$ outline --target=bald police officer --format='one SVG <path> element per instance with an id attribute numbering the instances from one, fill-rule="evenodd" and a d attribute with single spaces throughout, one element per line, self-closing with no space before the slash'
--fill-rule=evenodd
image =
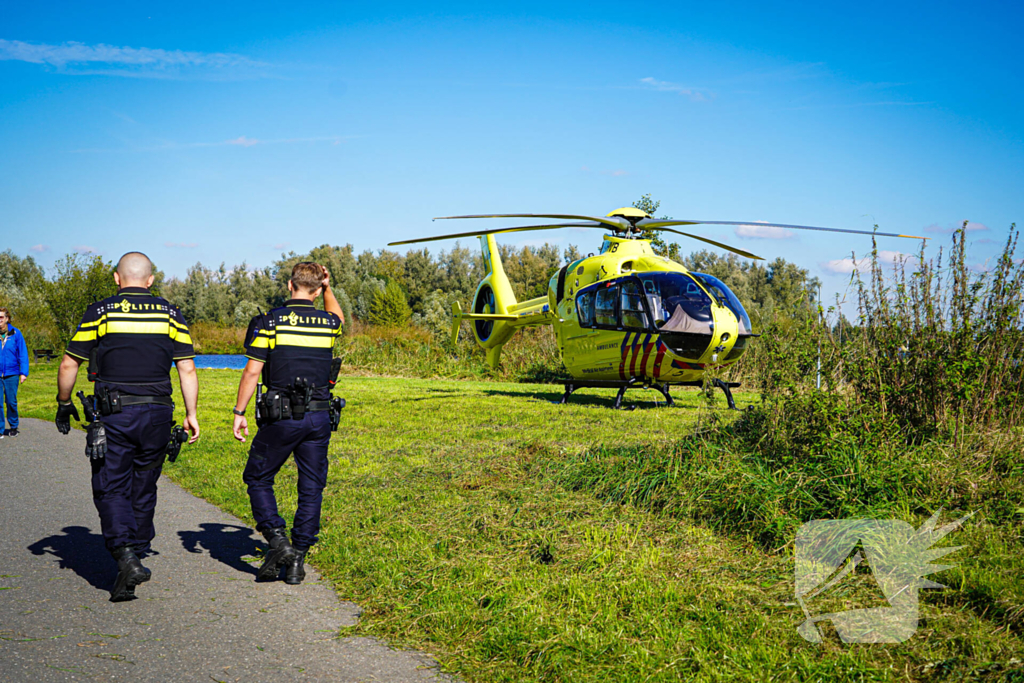
<path id="1" fill-rule="evenodd" d="M 305 579 L 304 556 L 318 538 L 323 489 L 326 485 L 331 424 L 329 406 L 333 344 L 342 331 L 344 315 L 330 287 L 329 271 L 316 263 L 305 262 L 294 265 L 288 287 L 292 298 L 283 305 L 251 320 L 246 340 L 246 354 L 249 359 L 241 377 L 234 414 L 233 435 L 242 442 L 249 433 L 245 410 L 261 379 L 266 388 L 261 404 L 262 422 L 251 445 L 243 479 L 247 485 L 256 526 L 270 546 L 257 579 L 275 579 L 285 566 L 285 582 L 294 585 Z M 289 543 L 284 520 L 279 514 L 273 487 L 276 474 L 293 453 L 298 470 L 298 502 Z M 313 304 L 322 291 L 325 311 L 317 310 Z"/>
<path id="2" fill-rule="evenodd" d="M 184 423 L 193 443 L 200 436 L 196 413 L 198 386 L 192 343 L 188 327 L 180 311 L 165 300 L 149 293 L 154 280 L 150 258 L 139 252 L 126 253 L 119 261 L 113 278 L 119 287 L 117 294 L 90 305 L 69 344 L 59 370 L 56 425 L 63 434 L 70 432 L 70 418 L 80 419 L 71 398 L 81 362 L 88 360 L 99 414 L 87 431 L 87 453 L 91 457 L 93 494 L 106 546 L 117 562 L 118 573 L 110 600 L 116 602 L 134 599 L 135 586 L 150 579 L 150 571 L 142 565 L 139 556 L 148 553 L 155 534 L 153 520 L 157 498 L 157 485 L 172 429 L 173 407 L 170 368 L 173 361 L 177 366 L 186 412 Z"/>

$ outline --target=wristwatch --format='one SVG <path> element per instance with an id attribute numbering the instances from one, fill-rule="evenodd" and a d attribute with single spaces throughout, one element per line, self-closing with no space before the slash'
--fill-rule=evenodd
<path id="1" fill-rule="evenodd" d="M 245 411 L 243 410 L 241 411 L 234 407 L 232 409 L 233 414 L 237 416 L 245 416 Z"/>

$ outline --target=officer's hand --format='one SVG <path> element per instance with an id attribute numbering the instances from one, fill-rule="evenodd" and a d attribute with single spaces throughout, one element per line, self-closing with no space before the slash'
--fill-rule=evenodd
<path id="1" fill-rule="evenodd" d="M 92 460 L 104 458 L 107 451 L 107 437 L 104 426 L 101 422 L 97 421 L 90 424 L 87 429 L 86 445 L 85 454 Z"/>
<path id="2" fill-rule="evenodd" d="M 245 416 L 234 415 L 233 432 L 235 438 L 243 443 L 249 434 L 247 420 Z"/>
<path id="3" fill-rule="evenodd" d="M 70 418 L 73 417 L 77 421 L 81 421 L 77 409 L 74 404 L 70 402 L 66 404 L 58 404 L 55 421 L 56 426 L 59 432 L 66 435 L 71 431 Z"/>
<path id="4" fill-rule="evenodd" d="M 323 272 L 322 287 L 326 290 L 330 288 L 330 276 L 329 272 L 326 267 L 321 265 L 322 270 Z"/>
<path id="5" fill-rule="evenodd" d="M 190 438 L 188 442 L 189 444 L 193 444 L 198 440 L 200 432 L 198 421 L 195 415 L 186 415 L 182 425 L 190 432 Z"/>

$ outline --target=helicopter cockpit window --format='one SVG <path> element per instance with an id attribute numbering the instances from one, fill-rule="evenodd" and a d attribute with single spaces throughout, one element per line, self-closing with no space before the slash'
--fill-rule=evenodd
<path id="1" fill-rule="evenodd" d="M 639 284 L 633 281 L 626 281 L 621 286 L 621 321 L 623 329 L 644 330 L 648 329 L 647 315 L 643 303 L 643 296 Z"/>
<path id="2" fill-rule="evenodd" d="M 577 311 L 580 327 L 593 327 L 594 323 L 594 308 L 595 292 L 592 290 L 581 294 L 577 298 Z"/>
<path id="3" fill-rule="evenodd" d="M 618 286 L 612 287 L 604 287 L 597 290 L 595 301 L 595 322 L 597 326 L 612 327 L 618 327 L 616 303 L 619 291 Z"/>
<path id="4" fill-rule="evenodd" d="M 739 335 L 748 335 L 752 334 L 752 329 L 751 322 L 747 314 L 739 300 L 731 290 L 719 279 L 706 274 L 694 273 L 694 275 L 702 279 L 703 283 L 710 289 L 721 302 L 731 309 L 736 316 L 739 324 Z"/>
<path id="5" fill-rule="evenodd" d="M 648 273 L 641 276 L 647 298 L 651 307 L 655 325 L 660 331 L 707 335 L 711 333 L 712 322 L 711 299 L 692 277 L 683 273 Z"/>

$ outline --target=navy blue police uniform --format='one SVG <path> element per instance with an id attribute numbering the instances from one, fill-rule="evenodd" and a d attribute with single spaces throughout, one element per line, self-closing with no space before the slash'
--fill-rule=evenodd
<path id="1" fill-rule="evenodd" d="M 253 515 L 259 532 L 285 527 L 285 522 L 279 513 L 273 487 L 276 475 L 292 453 L 298 470 L 298 501 L 292 529 L 292 546 L 302 553 L 318 541 L 323 491 L 328 475 L 328 450 L 331 428 L 328 406 L 333 345 L 342 332 L 342 321 L 336 314 L 316 309 L 311 301 L 293 298 L 284 305 L 252 319 L 246 338 L 246 357 L 265 363 L 261 380 L 268 393 L 285 392 L 299 384 L 310 385 L 309 402 L 300 419 L 284 418 L 262 424 L 252 442 L 243 476 L 250 497 Z"/>
<path id="2" fill-rule="evenodd" d="M 90 305 L 67 348 L 66 354 L 85 361 L 95 352 L 98 368 L 95 389 L 98 393 L 106 391 L 119 398 L 120 411 L 99 417 L 107 433 L 107 450 L 104 458 L 92 460 L 92 490 L 106 546 L 111 551 L 126 546 L 145 553 L 155 535 L 153 520 L 157 499 L 157 484 L 171 433 L 173 416 L 172 386 L 169 373 L 172 362 L 194 358 L 193 345 L 185 319 L 176 307 L 142 287 L 124 287 L 116 295 Z"/>

